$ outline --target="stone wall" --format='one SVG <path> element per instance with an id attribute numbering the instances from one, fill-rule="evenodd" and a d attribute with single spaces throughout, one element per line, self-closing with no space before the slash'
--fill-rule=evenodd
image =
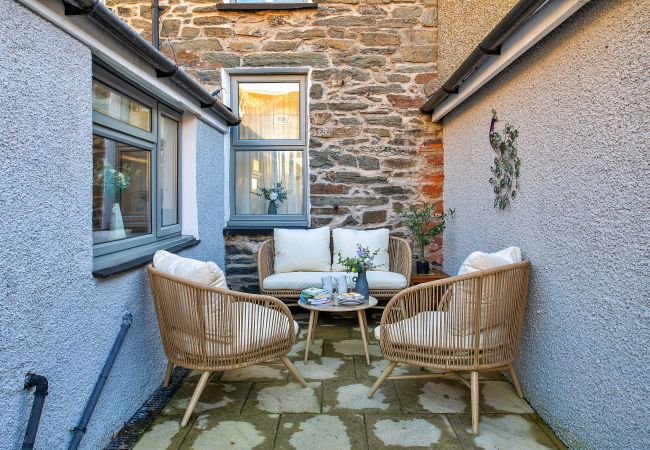
<path id="1" fill-rule="evenodd" d="M 368 228 L 389 227 L 402 236 L 406 231 L 399 226 L 394 209 L 400 204 L 424 200 L 441 202 L 443 177 L 442 162 L 441 128 L 418 110 L 430 93 L 437 71 L 437 0 L 341 0 L 320 2 L 318 8 L 286 11 L 218 11 L 215 2 L 175 0 L 167 4 L 162 19 L 162 50 L 186 69 L 209 89 L 221 87 L 221 68 L 249 67 L 311 66 L 310 115 L 310 178 L 311 224 Z M 237 289 L 256 290 L 256 253 L 258 241 L 266 236 L 227 236 L 226 268 L 230 284 Z M 107 4 L 144 36 L 150 37 L 151 8 L 149 4 L 130 0 L 107 0 Z M 442 256 L 440 240 L 428 252 L 428 259 L 441 263 Z"/>

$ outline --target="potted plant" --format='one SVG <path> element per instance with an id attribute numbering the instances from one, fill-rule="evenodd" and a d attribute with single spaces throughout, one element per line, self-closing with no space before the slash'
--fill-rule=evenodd
<path id="1" fill-rule="evenodd" d="M 417 274 L 428 274 L 430 264 L 425 258 L 425 249 L 433 240 L 433 239 L 445 229 L 445 221 L 453 216 L 454 210 L 450 209 L 446 212 L 436 213 L 436 203 L 425 203 L 417 205 L 409 205 L 408 208 L 399 207 L 397 212 L 404 224 L 410 231 L 412 236 L 420 249 L 421 260 L 416 261 L 416 270 Z"/>
<path id="2" fill-rule="evenodd" d="M 273 183 L 273 187 L 269 188 L 262 187 L 258 187 L 260 192 L 252 192 L 253 194 L 263 198 L 269 201 L 269 204 L 267 214 L 272 215 L 277 214 L 277 208 L 279 207 L 279 203 L 281 203 L 287 199 L 290 192 L 282 185 L 282 182 Z"/>
<path id="3" fill-rule="evenodd" d="M 366 272 L 375 269 L 374 258 L 378 253 L 378 249 L 372 252 L 370 251 L 369 247 L 364 247 L 357 243 L 357 249 L 354 257 L 344 257 L 340 252 L 337 254 L 338 258 L 338 263 L 345 267 L 347 273 L 355 273 L 358 275 L 352 279 L 355 283 L 355 291 L 363 296 L 367 301 L 369 298 L 369 286 L 367 280 Z"/>

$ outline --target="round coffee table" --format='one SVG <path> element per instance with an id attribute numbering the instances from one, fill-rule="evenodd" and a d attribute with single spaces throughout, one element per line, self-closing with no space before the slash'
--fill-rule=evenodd
<path id="1" fill-rule="evenodd" d="M 376 298 L 371 296 L 363 304 L 352 306 L 336 306 L 332 304 L 322 305 L 312 305 L 300 302 L 298 304 L 302 307 L 311 311 L 310 312 L 307 341 L 306 344 L 304 362 L 306 363 L 308 359 L 309 346 L 313 341 L 319 312 L 328 312 L 332 313 L 341 312 L 349 312 L 356 311 L 358 318 L 367 364 L 370 365 L 369 350 L 368 352 L 367 324 L 365 312 L 366 309 L 376 306 L 378 302 Z"/>

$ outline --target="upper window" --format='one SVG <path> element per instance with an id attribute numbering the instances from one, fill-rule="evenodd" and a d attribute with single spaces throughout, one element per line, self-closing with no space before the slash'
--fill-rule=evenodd
<path id="1" fill-rule="evenodd" d="M 179 175 L 180 153 L 179 136 L 180 114 L 98 66 L 94 66 L 93 78 L 93 177 L 92 220 L 94 253 L 96 257 L 124 252 L 180 235 Z"/>
<path id="2" fill-rule="evenodd" d="M 232 76 L 232 96 L 235 112 L 241 119 L 240 125 L 233 130 L 232 137 L 231 218 L 229 226 L 259 227 L 276 226 L 307 226 L 307 180 L 306 176 L 307 162 L 307 122 L 306 75 L 275 75 L 239 74 Z"/>

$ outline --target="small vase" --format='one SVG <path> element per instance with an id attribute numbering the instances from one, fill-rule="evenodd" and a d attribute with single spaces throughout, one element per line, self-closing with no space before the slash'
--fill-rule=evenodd
<path id="1" fill-rule="evenodd" d="M 270 201 L 269 203 L 268 210 L 268 214 L 271 215 L 276 215 L 277 213 L 277 206 L 275 201 Z"/>
<path id="2" fill-rule="evenodd" d="M 365 300 L 369 300 L 369 287 L 367 279 L 366 273 L 367 272 L 363 271 L 358 273 L 356 277 L 352 278 L 355 283 L 355 291 L 363 296 Z"/>
<path id="3" fill-rule="evenodd" d="M 429 273 L 430 263 L 427 261 L 417 261 L 416 264 L 416 273 L 419 275 L 424 275 Z"/>

